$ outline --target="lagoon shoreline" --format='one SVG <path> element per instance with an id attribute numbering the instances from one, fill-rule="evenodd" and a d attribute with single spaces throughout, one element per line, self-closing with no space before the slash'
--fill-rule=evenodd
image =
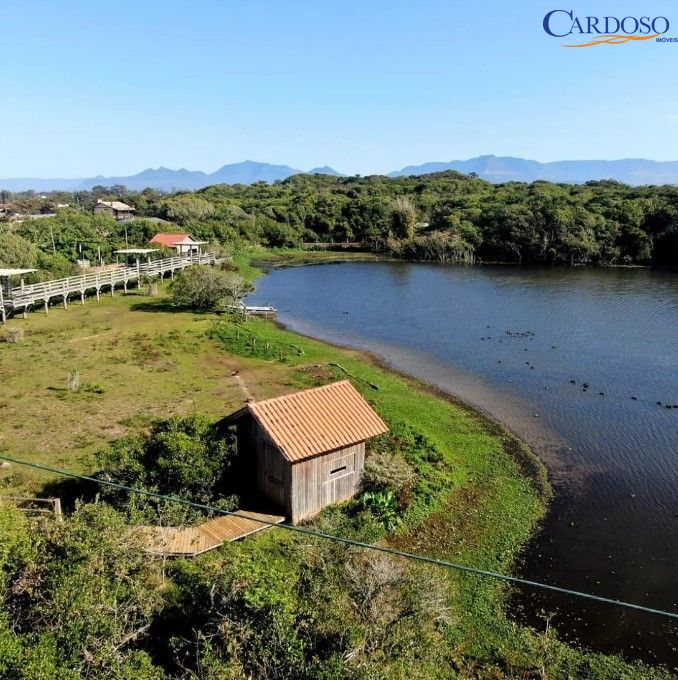
<path id="1" fill-rule="evenodd" d="M 648 382 L 649 371 L 639 370 L 643 360 L 650 369 L 670 361 L 660 332 L 653 334 L 649 352 L 641 328 L 655 328 L 670 310 L 672 280 L 643 268 L 575 268 L 556 272 L 554 268 L 441 267 L 392 262 L 339 264 L 325 269 L 270 262 L 271 266 L 252 299 L 271 302 L 279 309 L 278 326 L 295 334 L 352 352 L 360 360 L 404 378 L 417 387 L 473 414 L 488 432 L 501 433 L 518 447 L 512 458 L 520 463 L 527 449 L 529 462 L 520 464 L 520 474 L 534 486 L 534 479 L 543 479 L 548 490 L 547 512 L 535 525 L 510 567 L 526 578 L 661 608 L 664 568 L 674 556 L 662 547 L 662 512 L 657 512 L 654 492 L 654 474 L 666 485 L 672 463 L 661 454 L 669 431 L 662 427 L 673 411 L 658 410 L 654 402 L 672 390 L 662 377 Z M 559 597 L 530 595 L 529 600 L 510 601 L 525 610 L 516 619 L 539 629 L 543 623 L 540 611 L 558 612 L 554 624 L 567 639 L 581 647 L 657 664 L 675 665 L 671 642 L 674 635 L 664 622 L 636 614 L 622 622 L 610 610 Z M 609 338 L 602 320 L 620 316 L 647 319 Z M 638 567 L 647 570 L 655 592 L 637 593 L 632 578 Z M 639 357 L 640 361 L 620 373 L 609 357 Z M 638 566 L 635 555 L 647 553 L 657 557 Z M 507 329 L 533 329 L 537 334 L 512 335 Z M 629 509 L 628 497 L 642 499 L 642 504 Z M 664 494 L 657 502 L 670 507 L 671 497 Z M 662 292 L 648 301 L 648 290 Z M 642 645 L 634 638 L 642 631 Z"/>
<path id="2" fill-rule="evenodd" d="M 545 448 L 529 441 L 530 437 L 522 434 L 515 424 L 503 419 L 496 413 L 479 404 L 472 401 L 467 394 L 452 391 L 420 377 L 405 367 L 394 364 L 375 350 L 359 348 L 298 330 L 293 325 L 279 320 L 271 322 L 279 329 L 326 345 L 333 348 L 357 354 L 365 363 L 391 373 L 411 383 L 423 392 L 447 401 L 468 413 L 484 426 L 489 433 L 501 437 L 505 447 L 511 454 L 525 475 L 531 482 L 542 500 L 547 506 L 553 497 L 554 491 L 550 480 L 551 466 L 556 464 L 555 456 Z"/>

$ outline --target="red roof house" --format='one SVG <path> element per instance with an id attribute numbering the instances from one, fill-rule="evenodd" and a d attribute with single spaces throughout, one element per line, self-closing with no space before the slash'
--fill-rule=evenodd
<path id="1" fill-rule="evenodd" d="M 158 233 L 150 240 L 150 244 L 162 246 L 169 248 L 174 248 L 176 243 L 190 237 L 189 234 L 183 233 Z"/>
<path id="2" fill-rule="evenodd" d="M 179 255 L 196 253 L 200 253 L 200 246 L 207 242 L 194 240 L 188 233 L 158 233 L 148 242 L 152 245 L 175 249 Z"/>

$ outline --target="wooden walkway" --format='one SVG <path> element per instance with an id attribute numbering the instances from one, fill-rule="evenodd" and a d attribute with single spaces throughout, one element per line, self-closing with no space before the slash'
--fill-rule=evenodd
<path id="1" fill-rule="evenodd" d="M 240 510 L 236 514 L 220 516 L 196 527 L 185 528 L 144 526 L 138 527 L 146 546 L 146 551 L 151 554 L 162 556 L 193 557 L 217 548 L 226 542 L 234 541 L 271 527 L 269 524 L 263 524 L 258 520 L 278 524 L 284 522 L 285 517 L 276 515 Z"/>
<path id="2" fill-rule="evenodd" d="M 79 294 L 82 305 L 87 292 L 95 292 L 98 300 L 103 289 L 108 289 L 112 296 L 116 286 L 121 285 L 125 291 L 131 282 L 137 282 L 144 277 L 163 277 L 168 273 L 173 275 L 175 271 L 184 269 L 190 266 L 215 264 L 217 260 L 215 254 L 193 254 L 162 259 L 130 266 L 121 265 L 105 271 L 86 274 L 42 282 L 3 289 L 1 314 L 4 322 L 5 315 L 11 312 L 22 311 L 25 316 L 30 307 L 38 303 L 42 303 L 46 313 L 51 299 L 60 297 L 66 309 L 70 295 Z"/>

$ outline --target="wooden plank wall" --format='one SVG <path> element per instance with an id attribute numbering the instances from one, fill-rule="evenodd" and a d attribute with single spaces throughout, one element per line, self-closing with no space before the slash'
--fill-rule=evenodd
<path id="1" fill-rule="evenodd" d="M 291 509 L 289 505 L 291 482 L 291 468 L 290 464 L 266 436 L 260 427 L 256 423 L 253 432 L 253 437 L 257 463 L 257 487 L 263 494 L 289 513 Z"/>
<path id="2" fill-rule="evenodd" d="M 281 453 L 254 419 L 243 417 L 238 424 L 238 447 L 247 455 L 253 455 L 256 460 L 256 470 L 257 488 L 262 494 L 285 510 L 288 518 L 294 523 L 317 514 L 321 509 L 336 502 L 348 499 L 359 491 L 365 459 L 365 442 L 360 443 L 292 464 Z"/>
<path id="3" fill-rule="evenodd" d="M 364 442 L 294 464 L 291 469 L 292 477 L 290 507 L 291 522 L 296 523 L 315 514 L 323 508 L 333 503 L 350 498 L 359 490 L 364 465 L 365 447 Z"/>

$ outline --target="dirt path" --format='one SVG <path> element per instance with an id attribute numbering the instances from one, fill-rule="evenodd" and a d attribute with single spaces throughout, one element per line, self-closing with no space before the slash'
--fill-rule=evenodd
<path id="1" fill-rule="evenodd" d="M 243 393 L 247 401 L 252 401 L 253 399 L 252 395 L 249 390 L 245 382 L 237 371 L 233 376 L 238 385 Z"/>

